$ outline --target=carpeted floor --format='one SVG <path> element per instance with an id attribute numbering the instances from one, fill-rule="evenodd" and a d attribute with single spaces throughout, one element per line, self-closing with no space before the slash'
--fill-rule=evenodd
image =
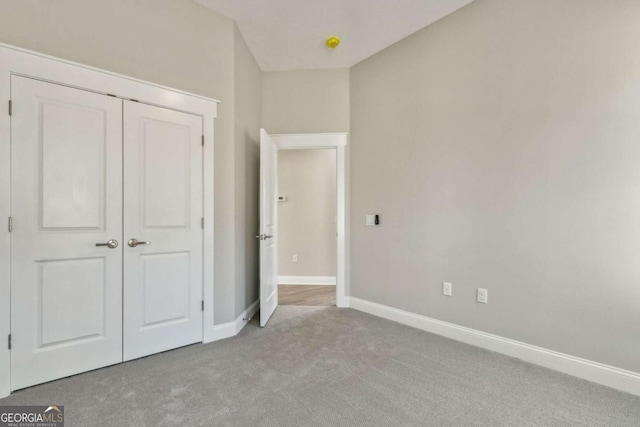
<path id="1" fill-rule="evenodd" d="M 640 398 L 500 355 L 352 310 L 329 307 L 282 306 L 264 330 L 250 323 L 237 337 L 206 345 L 196 345 L 76 376 L 24 390 L 0 401 L 0 405 L 17 404 L 64 404 L 68 426 L 311 426 L 640 426 Z"/>

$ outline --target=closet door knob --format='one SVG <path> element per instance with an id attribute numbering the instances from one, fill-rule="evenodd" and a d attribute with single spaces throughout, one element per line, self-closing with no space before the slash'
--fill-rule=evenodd
<path id="1" fill-rule="evenodd" d="M 131 247 L 136 247 L 139 245 L 150 245 L 150 241 L 138 241 L 138 240 L 134 238 L 135 239 L 131 239 L 128 241 L 128 245 Z"/>
<path id="2" fill-rule="evenodd" d="M 100 247 L 105 246 L 111 249 L 117 248 L 118 246 L 118 242 L 119 241 L 112 239 L 105 243 L 96 243 L 95 246 Z"/>

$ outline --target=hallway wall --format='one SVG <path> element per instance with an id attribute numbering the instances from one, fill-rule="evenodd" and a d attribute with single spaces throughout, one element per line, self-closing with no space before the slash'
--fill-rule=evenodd
<path id="1" fill-rule="evenodd" d="M 336 232 L 336 150 L 326 149 L 324 150 L 283 150 L 278 153 L 278 178 L 279 196 L 286 195 L 287 201 L 278 203 L 278 228 L 279 232 L 278 249 L 278 276 L 306 276 L 335 277 L 337 249 Z M 293 254 L 298 255 L 298 262 L 293 261 Z"/>

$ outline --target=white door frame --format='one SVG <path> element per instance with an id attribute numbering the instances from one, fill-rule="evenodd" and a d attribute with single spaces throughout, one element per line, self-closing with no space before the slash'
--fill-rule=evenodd
<path id="1" fill-rule="evenodd" d="M 326 133 L 322 134 L 275 134 L 270 136 L 280 150 L 323 149 L 336 149 L 337 195 L 337 255 L 336 288 L 336 307 L 348 307 L 347 292 L 348 286 L 347 263 L 347 230 L 346 226 L 347 194 L 346 190 L 347 172 L 346 152 L 348 137 L 348 133 Z"/>
<path id="2" fill-rule="evenodd" d="M 203 342 L 214 340 L 214 231 L 213 227 L 214 221 L 214 120 L 217 115 L 217 100 L 151 83 L 31 51 L 0 43 L 0 399 L 10 394 L 10 352 L 6 343 L 10 330 L 10 234 L 8 228 L 8 219 L 11 214 L 10 200 L 11 146 L 10 118 L 7 106 L 11 96 L 11 75 L 19 75 L 107 95 L 128 99 L 201 116 L 204 124 L 203 172 L 204 186 L 204 291 L 205 307 L 203 319 Z M 14 110 L 20 109 L 20 105 L 13 105 Z M 18 221 L 13 222 L 18 227 Z"/>

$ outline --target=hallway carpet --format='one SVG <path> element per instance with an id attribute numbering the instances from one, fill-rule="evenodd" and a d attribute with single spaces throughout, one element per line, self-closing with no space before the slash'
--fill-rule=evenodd
<path id="1" fill-rule="evenodd" d="M 278 309 L 266 328 L 260 330 L 253 321 L 236 337 L 206 345 L 195 345 L 27 389 L 0 401 L 0 405 L 21 404 L 65 404 L 66 426 L 338 426 L 640 426 L 640 398 L 474 347 L 352 310 L 323 307 L 282 306 Z"/>

